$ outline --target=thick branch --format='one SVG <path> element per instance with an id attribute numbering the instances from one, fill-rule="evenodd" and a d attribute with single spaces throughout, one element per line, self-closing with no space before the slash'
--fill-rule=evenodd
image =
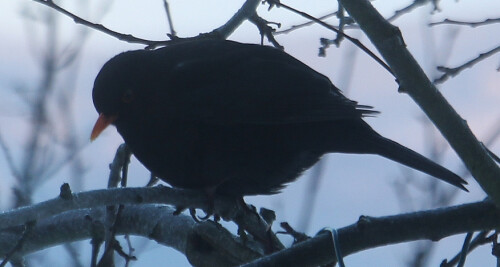
<path id="1" fill-rule="evenodd" d="M 247 262 L 261 255 L 245 247 L 232 236 L 228 231 L 212 222 L 195 223 L 191 217 L 183 215 L 173 215 L 173 209 L 166 206 L 150 205 L 132 205 L 124 208 L 120 218 L 120 222 L 116 227 L 117 235 L 128 234 L 146 237 L 156 241 L 161 244 L 174 248 L 187 256 L 191 263 L 197 266 L 222 266 L 239 264 Z M 96 232 L 103 231 L 105 216 L 105 207 L 90 209 L 83 209 L 66 212 L 41 221 L 36 225 L 31 234 L 27 236 L 22 248 L 16 250 L 16 255 L 21 256 L 53 246 L 76 241 L 93 238 Z M 0 233 L 0 257 L 4 257 L 20 237 L 19 227 L 15 227 Z M 225 255 L 221 257 L 221 250 Z"/>
<path id="2" fill-rule="evenodd" d="M 417 240 L 427 239 L 433 241 L 437 241 L 448 236 L 473 231 L 497 228 L 500 224 L 500 212 L 493 203 L 487 201 L 445 208 L 377 218 L 361 216 L 357 223 L 338 229 L 341 252 L 345 256 L 364 250 L 387 245 Z M 328 264 L 336 260 L 330 234 L 322 234 L 284 250 L 277 252 L 248 264 L 243 267 L 290 266 L 315 266 Z"/>
<path id="3" fill-rule="evenodd" d="M 72 194 L 66 199 L 59 197 L 33 205 L 19 208 L 9 211 L 4 212 L 0 214 L 0 225 L 4 228 L 23 224 L 29 221 L 37 221 L 66 211 L 85 208 L 91 208 L 103 206 L 123 204 L 158 203 L 168 204 L 185 205 L 190 204 L 199 207 L 204 207 L 203 200 L 203 195 L 187 191 L 163 187 L 151 188 L 122 188 L 104 189 L 85 192 Z"/>
<path id="4" fill-rule="evenodd" d="M 387 22 L 373 7 L 368 0 L 340 0 L 349 13 L 357 22 L 373 43 L 394 72 L 403 90 L 408 93 L 434 123 L 450 144 L 486 193 L 500 208 L 500 169 L 474 135 L 466 123 L 449 104 L 428 78 L 411 54 L 406 48 L 399 29 Z"/>
<path id="5" fill-rule="evenodd" d="M 362 216 L 357 223 L 338 229 L 341 250 L 344 256 L 364 250 L 381 246 L 416 240 L 427 239 L 435 241 L 448 236 L 473 231 L 498 228 L 500 220 L 500 212 L 491 202 L 487 201 L 445 208 L 377 218 Z M 151 205 L 131 205 L 125 207 L 116 230 L 118 234 L 129 234 L 147 237 L 165 245 L 172 247 L 188 256 L 193 265 L 202 266 L 242 263 L 258 258 L 259 254 L 245 247 L 223 228 L 211 222 L 195 223 L 190 217 L 182 215 L 172 216 L 173 209 L 165 206 Z M 49 247 L 69 242 L 92 238 L 99 227 L 103 227 L 104 207 L 91 209 L 80 209 L 66 212 L 38 222 L 16 255 L 20 256 Z M 275 253 L 251 263 L 245 266 L 302 266 L 321 265 L 333 262 L 335 258 L 330 235 L 321 234 L 285 250 Z M 14 227 L 0 231 L 0 257 L 4 256 L 19 238 L 22 232 L 22 227 Z"/>
<path id="6" fill-rule="evenodd" d="M 97 190 L 86 192 L 72 194 L 64 199 L 60 197 L 33 205 L 12 210 L 0 214 L 0 226 L 3 228 L 24 224 L 30 221 L 37 221 L 66 211 L 78 209 L 89 208 L 122 204 L 168 204 L 180 207 L 190 207 L 208 210 L 208 203 L 210 203 L 206 195 L 194 190 L 190 190 L 176 189 L 163 186 L 159 186 L 152 188 L 117 188 Z M 215 200 L 215 208 L 217 213 L 225 219 L 234 221 L 237 225 L 263 241 L 269 238 L 267 230 L 271 227 L 250 209 L 235 204 L 234 200 L 218 196 Z M 278 246 L 278 241 L 273 239 Z"/>

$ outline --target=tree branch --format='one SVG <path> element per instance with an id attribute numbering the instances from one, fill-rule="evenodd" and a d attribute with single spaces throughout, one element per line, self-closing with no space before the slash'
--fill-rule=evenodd
<path id="1" fill-rule="evenodd" d="M 450 68 L 442 66 L 438 66 L 437 69 L 442 72 L 445 72 L 442 76 L 438 78 L 433 81 L 436 85 L 442 83 L 448 79 L 448 78 L 453 77 L 459 74 L 459 73 L 467 68 L 470 68 L 481 61 L 495 54 L 496 53 L 500 52 L 500 46 L 498 46 L 486 52 L 480 54 L 475 58 L 459 66 L 452 68 Z"/>
<path id="2" fill-rule="evenodd" d="M 222 38 L 227 39 L 239 26 L 242 22 L 252 16 L 256 11 L 256 9 L 261 0 L 247 0 L 243 5 L 228 21 L 228 22 L 212 31 Z"/>
<path id="3" fill-rule="evenodd" d="M 480 202 L 451 207 L 384 217 L 371 217 L 361 216 L 358 222 L 349 226 L 338 229 L 341 250 L 344 257 L 351 254 L 364 250 L 387 245 L 417 240 L 426 240 L 437 241 L 448 236 L 473 231 L 497 228 L 500 224 L 500 212 L 491 201 Z M 259 259 L 241 267 L 294 266 L 317 266 L 331 263 L 336 259 L 330 234 L 321 234 L 315 237 L 300 243 L 290 248 Z"/>
<path id="4" fill-rule="evenodd" d="M 132 205 L 124 208 L 120 216 L 120 222 L 116 227 L 117 235 L 130 234 L 150 238 L 164 245 L 174 248 L 187 256 L 191 263 L 197 266 L 225 266 L 229 263 L 233 265 L 247 262 L 260 256 L 260 254 L 246 247 L 225 229 L 210 221 L 195 223 L 190 216 L 182 215 L 173 215 L 174 210 L 168 206 L 150 205 Z M 16 257 L 57 245 L 92 238 L 96 226 L 105 219 L 105 207 L 90 209 L 82 209 L 69 211 L 41 221 L 32 229 L 31 234 L 27 235 L 22 247 L 16 251 Z M 17 228 L 0 232 L 0 257 L 4 257 L 23 233 Z"/>
<path id="5" fill-rule="evenodd" d="M 460 21 L 448 19 L 438 22 L 429 23 L 429 26 L 444 25 L 444 24 L 455 25 L 460 25 L 464 26 L 477 27 L 491 24 L 498 23 L 500 22 L 500 18 L 496 18 L 494 19 L 488 18 L 483 21 L 477 22 L 472 22 Z"/>
<path id="6" fill-rule="evenodd" d="M 193 207 L 208 210 L 210 201 L 206 195 L 194 190 L 190 190 L 176 189 L 163 186 L 159 186 L 151 188 L 120 188 L 104 189 L 72 194 L 64 199 L 60 197 L 36 204 L 1 213 L 0 216 L 0 225 L 4 228 L 23 224 L 29 221 L 37 221 L 66 211 L 85 208 L 91 208 L 122 204 L 149 204 L 154 203 L 169 204 L 178 207 Z M 234 221 L 238 226 L 247 231 L 260 240 L 266 240 L 270 239 L 268 231 L 270 227 L 263 219 L 250 209 L 236 204 L 234 199 L 218 196 L 215 198 L 215 212 L 225 219 Z M 276 238 L 272 236 L 273 243 L 278 246 L 282 246 Z"/>
<path id="7" fill-rule="evenodd" d="M 271 6 L 275 5 L 278 7 L 282 7 L 293 12 L 318 24 L 342 36 L 351 42 L 372 58 L 391 74 L 394 75 L 391 69 L 387 64 L 371 51 L 357 39 L 350 36 L 339 30 L 335 27 L 324 22 L 319 19 L 312 16 L 305 12 L 299 10 L 287 5 L 282 3 L 278 0 L 266 0 Z"/>
<path id="8" fill-rule="evenodd" d="M 491 201 L 484 201 L 464 205 L 392 216 L 380 217 L 361 216 L 359 221 L 349 226 L 338 229 L 341 250 L 344 256 L 368 249 L 386 245 L 423 239 L 436 241 L 447 236 L 473 231 L 498 228 L 500 220 L 500 212 Z M 117 234 L 129 234 L 147 237 L 186 254 L 191 263 L 196 266 L 221 266 L 225 264 L 240 264 L 258 258 L 261 254 L 244 245 L 223 228 L 212 222 L 195 223 L 190 217 L 183 215 L 174 216 L 172 207 L 145 204 L 126 206 L 120 216 L 120 222 L 116 227 Z M 81 209 L 70 211 L 39 221 L 27 236 L 23 246 L 17 251 L 16 256 L 20 256 L 59 244 L 90 238 L 97 222 L 104 220 L 105 207 L 90 209 Z M 335 258 L 330 235 L 322 234 L 291 247 L 250 263 L 244 266 L 306 266 L 327 264 L 333 262 Z M 5 256 L 22 234 L 22 227 L 18 226 L 0 231 L 0 257 Z"/>
<path id="9" fill-rule="evenodd" d="M 448 141 L 474 177 L 492 200 L 500 207 L 500 169 L 474 135 L 466 123 L 449 104 L 428 78 L 411 54 L 406 48 L 399 29 L 387 22 L 373 7 L 368 0 L 340 0 L 350 15 L 354 18 L 376 47 L 394 72 L 401 86 L 401 91 L 407 92 L 433 122 Z"/>
<path id="10" fill-rule="evenodd" d="M 120 40 L 125 41 L 131 43 L 138 43 L 147 45 L 147 49 L 152 49 L 159 46 L 168 44 L 172 40 L 157 41 L 149 40 L 136 37 L 130 34 L 125 34 L 114 31 L 100 24 L 93 23 L 80 17 L 61 7 L 55 3 L 51 0 L 32 0 L 53 9 L 62 14 L 71 18 L 75 23 L 83 25 L 93 29 L 104 33 L 114 37 Z"/>
<path id="11" fill-rule="evenodd" d="M 205 196 L 197 191 L 184 190 L 171 188 L 163 186 L 159 186 L 151 188 L 121 188 L 103 189 L 79 193 L 74 193 L 69 197 L 64 199 L 59 197 L 36 204 L 4 212 L 0 214 L 0 225 L 4 228 L 23 224 L 29 221 L 37 221 L 64 212 L 77 209 L 88 208 L 121 204 L 147 204 L 154 203 L 169 204 L 179 206 L 184 206 L 197 207 L 203 209 L 208 209 L 208 202 Z"/>
<path id="12" fill-rule="evenodd" d="M 165 11 L 168 24 L 170 31 L 170 35 L 174 36 L 178 35 L 177 34 L 174 28 L 173 23 L 172 16 L 170 10 L 169 5 L 167 0 L 163 0 Z"/>
<path id="13" fill-rule="evenodd" d="M 125 34 L 114 31 L 100 24 L 93 23 L 78 16 L 63 8 L 55 3 L 51 0 L 32 0 L 34 1 L 51 8 L 62 14 L 71 18 L 75 23 L 80 24 L 104 33 L 126 42 L 133 43 L 138 43 L 147 45 L 146 49 L 153 49 L 159 46 L 167 45 L 168 43 L 191 38 L 175 38 L 172 40 L 160 40 L 158 41 L 145 39 L 136 37 L 130 34 Z M 256 9 L 261 0 L 247 0 L 236 14 L 228 20 L 228 22 L 208 34 L 214 34 L 218 38 L 222 38 L 226 39 L 241 23 L 255 13 Z M 200 37 L 191 37 L 195 39 Z M 202 35 L 200 36 L 206 36 L 206 34 Z"/>
<path id="14" fill-rule="evenodd" d="M 287 34 L 293 31 L 309 26 L 314 24 L 315 22 L 311 20 L 306 21 L 306 22 L 294 25 L 292 25 L 288 28 L 282 30 L 278 30 L 274 32 L 274 35 L 285 34 Z M 317 17 L 317 19 L 322 21 L 337 15 L 337 14 L 336 10 L 335 12 L 329 12 L 328 14 Z"/>

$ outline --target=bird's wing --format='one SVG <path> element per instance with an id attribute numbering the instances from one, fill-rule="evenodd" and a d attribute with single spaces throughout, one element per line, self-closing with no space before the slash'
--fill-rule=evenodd
<path id="1" fill-rule="evenodd" d="M 169 95 L 158 99 L 169 99 L 166 104 L 169 115 L 181 119 L 200 119 L 207 122 L 222 123 L 256 123 L 261 124 L 296 123 L 358 118 L 375 113 L 369 106 L 358 105 L 357 102 L 347 99 L 327 78 L 291 56 L 275 48 L 224 41 L 213 41 L 196 47 L 167 52 L 177 56 L 168 58 L 166 89 L 160 91 Z M 194 51 L 188 54 L 187 50 Z"/>

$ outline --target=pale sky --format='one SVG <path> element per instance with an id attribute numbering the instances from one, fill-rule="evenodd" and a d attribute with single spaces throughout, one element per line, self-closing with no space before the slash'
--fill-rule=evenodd
<path id="1" fill-rule="evenodd" d="M 316 26 L 277 36 L 277 40 L 285 47 L 286 51 L 329 77 L 341 89 L 349 91 L 349 97 L 363 104 L 371 105 L 382 112 L 378 117 L 367 119 L 368 123 L 381 134 L 424 154 L 430 151 L 425 145 L 424 131 L 421 125 L 422 112 L 408 96 L 397 92 L 397 85 L 388 73 L 362 52 L 356 51 L 353 71 L 350 81 L 343 75 L 346 67 L 346 53 L 353 50 L 351 45 L 345 40 L 340 48 L 330 47 L 325 58 L 317 58 L 320 37 L 334 37 L 332 33 Z M 379 156 L 329 155 L 327 170 L 321 182 L 308 234 L 313 235 L 323 227 L 343 227 L 355 222 L 360 215 L 381 216 L 401 213 L 393 184 L 404 173 L 399 165 Z M 476 1 L 472 0 L 448 0 L 440 3 L 443 12 L 430 15 L 430 6 L 423 7 L 392 22 L 400 27 L 409 49 L 428 74 L 434 73 L 431 67 L 436 65 L 456 66 L 498 45 L 498 24 L 476 28 L 452 26 L 426 27 L 427 23 L 445 18 L 476 21 L 500 17 L 500 2 L 495 0 Z M 11 90 L 21 83 L 34 85 L 40 76 L 31 51 L 42 49 L 28 44 L 25 18 L 20 15 L 26 10 L 37 12 L 47 8 L 31 1 L 18 1 L 0 0 L 0 60 L 0 89 L 3 96 L 0 100 L 0 132 L 11 146 L 14 156 L 19 154 L 26 129 L 23 105 Z M 487 137 L 488 131 L 498 120 L 500 113 L 500 76 L 496 70 L 500 66 L 497 54 L 439 86 L 441 91 L 452 105 L 467 122 L 479 139 Z M 97 115 L 92 104 L 91 93 L 94 78 L 102 65 L 117 53 L 144 47 L 123 42 L 94 30 L 85 44 L 77 74 L 69 79 L 76 79 L 75 118 L 81 142 L 87 140 Z M 114 30 L 156 40 L 166 39 L 167 26 L 162 1 L 114 1 L 105 15 L 99 22 Z M 191 36 L 214 29 L 226 21 L 241 5 L 243 1 L 192 1 L 170 0 L 170 4 L 175 28 L 179 36 Z M 106 188 L 109 164 L 118 145 L 123 142 L 116 130 L 110 128 L 96 141 L 85 146 L 82 153 L 87 170 L 84 182 L 84 190 Z M 286 188 L 280 195 L 245 198 L 252 205 L 274 209 L 278 216 L 277 222 L 287 221 L 293 226 L 299 220 L 301 204 L 304 200 L 308 179 L 304 177 Z M 408 245 L 397 245 L 360 252 L 345 259 L 347 266 L 402 266 L 406 257 L 411 254 Z M 158 246 L 153 242 L 145 242 L 147 249 L 142 248 L 143 241 L 137 241 L 140 259 L 130 266 L 165 266 L 162 260 L 172 249 Z M 57 176 L 42 185 L 33 197 L 37 202 L 56 197 L 61 184 L 68 181 L 67 170 L 62 170 Z M 442 240 L 431 261 L 431 266 L 438 266 L 443 258 L 452 256 L 462 247 L 463 235 Z M 13 180 L 6 166 L 4 155 L 0 153 L 0 206 L 4 209 L 8 209 Z M 282 22 L 284 28 L 304 21 L 304 19 L 283 9 L 274 9 L 270 12 L 263 6 L 258 9 L 260 15 L 270 21 Z M 334 10 L 330 1 L 295 1 L 282 1 L 317 17 Z M 254 25 L 245 22 L 229 39 L 244 42 L 258 43 L 261 39 Z M 494 266 L 494 259 L 489 253 L 488 245 L 470 255 L 467 262 L 471 266 Z M 148 181 L 149 173 L 134 159 L 129 176 L 130 186 L 142 186 Z M 59 15 L 62 47 L 82 27 L 73 23 L 69 18 Z M 474 181 L 469 179 L 469 193 L 459 193 L 456 204 L 481 200 L 485 195 Z M 409 1 L 373 1 L 385 16 L 393 14 L 394 10 L 404 7 Z M 463 165 L 453 151 L 448 150 L 442 164 L 453 171 L 461 171 Z M 176 263 L 168 266 L 189 266 L 183 255 L 175 252 L 168 258 Z M 83 16 L 92 20 L 99 12 L 100 1 L 91 1 L 90 16 L 82 11 Z M 80 255 L 86 265 L 90 259 L 88 241 L 82 241 L 85 252 Z M 358 31 L 348 31 L 354 36 L 373 49 L 368 40 Z M 451 50 L 447 33 L 458 30 L 457 38 Z M 64 262 L 65 258 L 56 257 L 47 259 L 46 265 Z M 412 193 L 416 201 L 426 197 L 414 189 Z M 35 29 L 37 35 L 34 39 L 43 37 L 43 26 Z M 451 53 L 448 62 L 442 61 L 443 50 Z M 500 141 L 490 147 L 493 152 L 500 152 Z M 418 174 L 415 178 L 420 182 L 432 179 Z M 58 249 L 51 249 L 51 255 L 58 255 Z M 68 9 L 77 10 L 74 5 L 65 5 Z"/>

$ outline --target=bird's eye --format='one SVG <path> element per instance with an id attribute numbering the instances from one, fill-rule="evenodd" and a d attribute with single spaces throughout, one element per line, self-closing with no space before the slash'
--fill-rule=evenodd
<path id="1" fill-rule="evenodd" d="M 133 94 L 132 90 L 128 89 L 130 90 L 126 90 L 122 96 L 122 102 L 127 103 L 128 103 L 132 102 L 133 98 Z"/>

